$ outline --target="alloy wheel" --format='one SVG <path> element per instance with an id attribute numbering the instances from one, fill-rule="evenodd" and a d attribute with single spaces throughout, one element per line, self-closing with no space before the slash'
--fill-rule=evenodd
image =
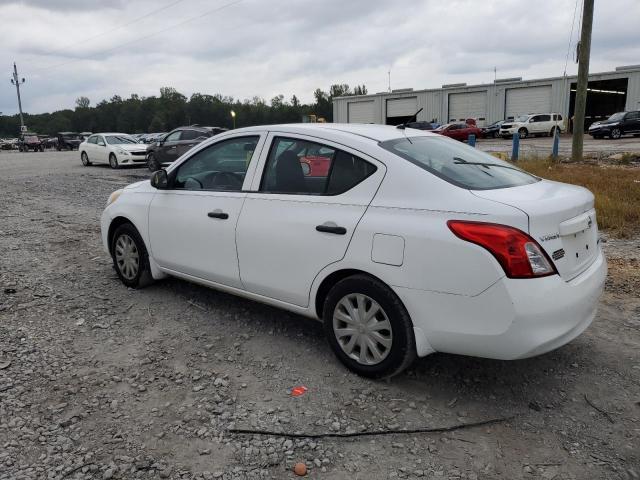
<path id="1" fill-rule="evenodd" d="M 389 355 L 392 346 L 393 336 L 391 324 L 387 315 L 380 305 L 369 296 L 358 293 L 352 293 L 343 297 L 336 305 L 333 315 L 333 332 L 340 347 L 345 354 L 360 364 L 370 366 L 379 364 Z"/>
<path id="2" fill-rule="evenodd" d="M 619 128 L 614 128 L 611 132 L 611 138 L 615 139 L 619 139 L 621 136 L 621 132 Z"/>
<path id="3" fill-rule="evenodd" d="M 140 262 L 140 255 L 137 247 L 133 239 L 128 234 L 121 234 L 115 242 L 115 249 L 114 249 L 116 264 L 123 277 L 128 280 L 132 280 L 137 276 Z"/>
<path id="4" fill-rule="evenodd" d="M 82 152 L 81 157 L 82 164 L 85 166 L 88 166 L 89 164 L 88 156 L 87 156 L 86 152 Z"/>

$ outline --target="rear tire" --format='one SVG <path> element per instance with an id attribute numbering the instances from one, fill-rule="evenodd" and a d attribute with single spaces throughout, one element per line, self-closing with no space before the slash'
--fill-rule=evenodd
<path id="1" fill-rule="evenodd" d="M 518 131 L 518 132 L 520 139 L 525 139 L 528 137 L 529 133 L 527 129 L 525 128 L 520 128 Z"/>
<path id="2" fill-rule="evenodd" d="M 152 283 L 153 279 L 151 275 L 147 251 L 144 243 L 136 228 L 131 223 L 126 223 L 119 226 L 116 230 L 113 236 L 110 247 L 114 268 L 123 284 L 131 288 L 142 288 Z"/>
<path id="3" fill-rule="evenodd" d="M 115 154 L 111 153 L 109 156 L 109 164 L 112 169 L 118 169 L 119 167 L 119 165 L 116 157 Z"/>
<path id="4" fill-rule="evenodd" d="M 555 136 L 557 127 L 552 127 L 549 134 L 552 138 L 553 137 Z"/>
<path id="5" fill-rule="evenodd" d="M 350 370 L 362 376 L 376 379 L 391 377 L 400 373 L 412 363 L 416 357 L 416 350 L 413 323 L 403 304 L 394 292 L 380 281 L 366 275 L 359 274 L 345 278 L 333 286 L 325 300 L 323 308 L 324 329 L 329 343 L 336 356 Z"/>

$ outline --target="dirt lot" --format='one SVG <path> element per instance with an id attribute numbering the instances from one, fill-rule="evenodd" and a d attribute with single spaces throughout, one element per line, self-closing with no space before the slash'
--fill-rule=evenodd
<path id="1" fill-rule="evenodd" d="M 533 359 L 505 362 L 438 354 L 417 361 L 410 370 L 388 382 L 371 382 L 348 373 L 334 358 L 324 340 L 319 323 L 178 280 L 167 280 L 140 291 L 128 290 L 117 279 L 99 241 L 99 215 L 110 192 L 149 173 L 142 169 L 112 171 L 107 167 L 82 167 L 76 153 L 0 154 L 0 479 L 259 478 L 289 479 L 294 462 L 307 462 L 310 478 L 335 479 L 439 478 L 452 479 L 640 479 L 640 244 L 639 240 L 608 240 L 605 245 L 610 262 L 610 277 L 597 319 L 584 335 L 557 351 Z M 291 439 L 230 434 L 228 428 L 255 428 L 289 432 L 358 432 L 368 430 L 438 427 L 512 416 L 512 420 L 448 432 L 347 438 Z M 292 386 L 306 385 L 308 392 L 296 399 L 289 394 Z"/>

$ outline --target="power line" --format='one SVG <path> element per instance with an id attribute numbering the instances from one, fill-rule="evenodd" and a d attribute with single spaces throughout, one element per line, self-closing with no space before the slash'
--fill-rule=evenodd
<path id="1" fill-rule="evenodd" d="M 76 62 L 90 59 L 96 56 L 112 52 L 121 48 L 155 36 L 166 31 L 170 30 L 206 16 L 233 6 L 246 0 L 235 0 L 210 10 L 203 12 L 196 16 L 187 19 L 157 31 L 114 46 L 104 50 L 99 51 L 83 57 L 71 59 L 71 60 L 41 68 L 33 70 L 35 71 L 46 70 L 51 70 Z"/>
<path id="2" fill-rule="evenodd" d="M 47 56 L 51 56 L 62 53 L 70 47 L 85 43 L 104 36 L 131 25 L 162 11 L 166 10 L 171 7 L 186 0 L 176 0 L 176 1 L 154 10 L 111 29 L 102 32 L 90 37 L 67 44 L 46 54 Z"/>
<path id="3" fill-rule="evenodd" d="M 569 38 L 567 51 L 565 61 L 564 72 L 563 76 L 566 76 L 568 63 L 569 54 L 570 52 L 572 39 L 575 25 L 577 9 L 579 0 L 575 0 L 575 3 L 573 17 L 570 34 Z"/>

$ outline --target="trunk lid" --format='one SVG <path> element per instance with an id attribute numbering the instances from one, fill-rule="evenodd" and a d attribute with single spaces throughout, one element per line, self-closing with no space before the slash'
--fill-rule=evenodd
<path id="1" fill-rule="evenodd" d="M 556 182 L 543 180 L 532 184 L 508 188 L 492 190 L 472 191 L 474 195 L 518 208 L 529 217 L 529 233 L 540 245 L 552 260 L 562 278 L 567 281 L 571 280 L 588 268 L 598 255 L 598 232 L 594 204 L 594 196 L 590 191 L 582 187 Z"/>

